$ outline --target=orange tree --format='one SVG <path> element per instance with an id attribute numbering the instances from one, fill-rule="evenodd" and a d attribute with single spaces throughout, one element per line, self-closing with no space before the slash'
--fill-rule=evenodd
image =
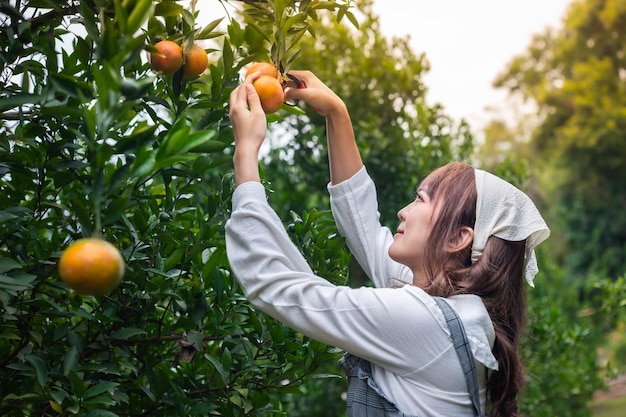
<path id="1" fill-rule="evenodd" d="M 0 416 L 252 415 L 282 415 L 287 407 L 276 393 L 297 391 L 299 384 L 335 354 L 325 346 L 305 338 L 253 309 L 243 298 L 225 257 L 223 229 L 230 210 L 232 134 L 227 118 L 228 94 L 239 81 L 241 68 L 253 60 L 266 60 L 286 67 L 297 58 L 297 40 L 307 35 L 307 23 L 322 8 L 353 20 L 349 1 L 326 2 L 285 0 L 223 2 L 224 6 L 244 10 L 250 22 L 217 19 L 202 26 L 198 24 L 198 2 L 135 0 L 2 0 L 0 19 L 0 371 Z M 120 250 L 127 268 L 121 285 L 107 296 L 80 296 L 60 280 L 57 265 L 61 253 L 71 242 L 88 236 L 101 236 Z M 335 281 L 345 280 L 348 257 L 326 212 L 300 212 L 290 229 L 318 272 Z M 169 76 L 153 71 L 148 58 L 156 43 L 165 39 L 177 42 L 185 53 L 195 44 L 208 46 L 210 68 L 197 78 L 184 77 L 182 68 Z"/>

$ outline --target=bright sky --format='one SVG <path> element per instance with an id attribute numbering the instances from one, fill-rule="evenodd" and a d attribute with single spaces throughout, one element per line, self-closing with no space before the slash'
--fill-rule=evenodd
<path id="1" fill-rule="evenodd" d="M 417 53 L 424 52 L 431 65 L 431 71 L 423 78 L 429 90 L 427 98 L 430 103 L 437 102 L 442 104 L 448 114 L 457 119 L 466 118 L 473 128 L 479 128 L 491 117 L 486 108 L 491 107 L 501 108 L 506 114 L 506 93 L 491 86 L 492 82 L 514 56 L 524 51 L 531 41 L 533 35 L 543 32 L 547 26 L 558 28 L 572 0 L 527 0 L 521 1 L 483 0 L 375 0 L 374 10 L 380 17 L 382 31 L 389 35 L 410 35 L 413 48 Z"/>

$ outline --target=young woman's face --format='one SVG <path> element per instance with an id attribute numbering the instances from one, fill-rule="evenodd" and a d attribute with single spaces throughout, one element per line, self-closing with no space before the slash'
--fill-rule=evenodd
<path id="1" fill-rule="evenodd" d="M 431 230 L 433 221 L 435 216 L 435 206 L 428 193 L 427 187 L 423 187 L 417 189 L 416 199 L 398 212 L 398 216 L 401 221 L 398 227 L 397 232 L 394 236 L 394 241 L 389 249 L 389 254 L 392 259 L 407 266 L 415 273 L 422 270 L 424 249 Z"/>

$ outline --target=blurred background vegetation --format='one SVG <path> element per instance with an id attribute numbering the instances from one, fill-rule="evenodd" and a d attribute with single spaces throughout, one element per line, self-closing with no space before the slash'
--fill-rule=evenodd
<path id="1" fill-rule="evenodd" d="M 227 98 L 247 62 L 269 59 L 289 67 L 311 69 L 343 98 L 351 112 L 361 152 L 379 190 L 382 222 L 395 228 L 397 210 L 411 200 L 416 183 L 435 168 L 451 160 L 463 160 L 501 175 L 533 196 L 553 230 L 550 240 L 540 248 L 540 274 L 530 294 L 530 325 L 522 348 L 529 376 L 521 407 L 527 416 L 591 416 L 594 395 L 626 371 L 625 313 L 626 271 L 626 3 L 615 0 L 573 0 L 561 27 L 535 35 L 525 52 L 513 59 L 493 83 L 526 101 L 533 110 L 514 121 L 495 119 L 482 131 L 447 115 L 443 104 L 426 104 L 428 57 L 411 49 L 408 38 L 384 38 L 370 0 L 327 2 L 279 0 L 221 1 L 229 17 L 202 26 L 196 21 L 201 2 L 119 0 L 0 0 L 0 410 L 2 416 L 254 415 L 343 416 L 345 383 L 335 363 L 341 352 L 307 339 L 253 309 L 242 297 L 224 254 L 223 227 L 230 210 L 232 137 L 227 118 Z M 317 273 L 337 283 L 368 285 L 367 279 L 350 258 L 328 212 L 325 121 L 309 108 L 287 107 L 269 118 L 270 136 L 262 174 L 273 205 Z M 97 231 L 121 249 L 129 269 L 120 288 L 107 297 L 80 297 L 59 282 L 56 261 L 67 243 Z M 146 46 L 165 38 L 203 42 L 212 58 L 209 71 L 196 80 L 160 76 L 149 70 Z"/>

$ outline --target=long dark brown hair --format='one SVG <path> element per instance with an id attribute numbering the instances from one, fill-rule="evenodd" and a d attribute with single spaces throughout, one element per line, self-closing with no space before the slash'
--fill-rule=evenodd
<path id="1" fill-rule="evenodd" d="M 470 165 L 454 162 L 440 168 L 429 175 L 423 182 L 437 210 L 437 219 L 434 223 L 425 250 L 425 270 L 429 277 L 430 284 L 424 289 L 429 295 L 447 297 L 459 294 L 475 294 L 481 298 L 492 320 L 496 336 L 493 352 L 499 364 L 499 370 L 489 372 L 487 391 L 490 417 L 519 417 L 517 396 L 524 383 L 524 371 L 518 350 L 521 335 L 526 325 L 527 309 L 526 287 L 523 276 L 525 241 L 513 242 L 503 240 L 493 236 L 489 238 L 482 255 L 475 264 L 471 264 L 471 245 L 462 250 L 451 252 L 446 242 L 452 242 L 458 235 L 458 229 L 465 226 L 473 228 L 476 220 L 476 205 L 477 195 L 474 170 Z"/>

